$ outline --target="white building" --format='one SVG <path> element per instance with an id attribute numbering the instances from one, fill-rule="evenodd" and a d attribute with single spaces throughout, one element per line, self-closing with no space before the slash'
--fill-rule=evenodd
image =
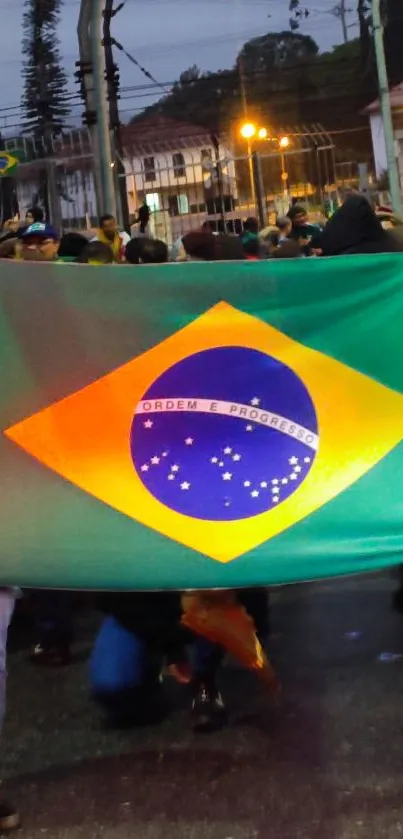
<path id="1" fill-rule="evenodd" d="M 211 136 L 204 128 L 171 120 L 159 115 L 138 120 L 122 128 L 126 182 L 130 213 L 134 217 L 139 206 L 146 201 L 153 214 L 152 219 L 155 234 L 170 242 L 186 230 L 199 226 L 209 212 L 210 218 L 219 217 L 217 174 L 217 153 Z M 92 166 L 93 162 L 88 133 L 75 131 L 72 143 L 70 134 L 59 141 L 53 158 L 61 201 L 61 214 L 65 227 L 83 226 L 86 219 L 96 224 L 96 205 Z M 219 137 L 218 155 L 223 192 L 227 198 L 227 212 L 231 209 L 229 197 L 236 198 L 235 164 L 226 137 Z M 36 162 L 19 166 L 18 197 L 22 211 L 31 204 L 37 185 L 39 171 L 43 164 Z"/>
<path id="2" fill-rule="evenodd" d="M 145 200 L 154 214 L 154 222 L 158 235 L 158 227 L 167 234 L 169 229 L 173 239 L 185 229 L 198 226 L 207 214 L 215 216 L 211 202 L 218 198 L 216 158 L 217 154 L 211 135 L 204 129 L 190 124 L 181 123 L 159 115 L 137 121 L 124 129 L 125 169 L 130 212 L 134 214 L 137 207 Z M 227 138 L 221 137 L 218 151 L 223 191 L 228 196 L 236 197 L 235 166 L 232 153 L 228 147 Z"/>
<path id="3" fill-rule="evenodd" d="M 369 116 L 373 150 L 375 165 L 375 169 L 377 178 L 381 178 L 388 168 L 385 138 L 382 119 L 380 100 L 378 99 L 368 105 L 364 112 Z M 400 177 L 402 187 L 403 189 L 403 82 L 390 90 L 390 100 L 392 109 L 395 143 L 395 151 Z"/>

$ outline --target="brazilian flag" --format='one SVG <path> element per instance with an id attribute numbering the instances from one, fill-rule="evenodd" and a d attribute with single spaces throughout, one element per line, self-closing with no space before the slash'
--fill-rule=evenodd
<path id="1" fill-rule="evenodd" d="M 19 163 L 19 158 L 18 153 L 11 153 L 4 151 L 0 151 L 0 177 L 12 177 L 15 173 Z"/>
<path id="2" fill-rule="evenodd" d="M 1 584 L 123 589 L 202 588 L 279 584 L 378 569 L 403 560 L 403 255 L 381 255 L 248 263 L 190 263 L 154 266 L 119 266 L 89 267 L 4 263 L 0 275 L 0 472 Z"/>

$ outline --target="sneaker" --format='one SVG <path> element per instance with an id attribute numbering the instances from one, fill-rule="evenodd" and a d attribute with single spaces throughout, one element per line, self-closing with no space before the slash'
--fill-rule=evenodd
<path id="1" fill-rule="evenodd" d="M 30 656 L 31 662 L 37 665 L 49 667 L 58 667 L 70 665 L 72 659 L 69 645 L 58 645 L 48 646 L 38 642 L 31 651 Z"/>
<path id="2" fill-rule="evenodd" d="M 221 694 L 215 686 L 209 686 L 201 682 L 195 690 L 192 701 L 191 708 L 193 723 L 193 731 L 200 733 L 210 733 L 218 730 L 225 725 L 227 717 L 225 705 Z"/>
<path id="3" fill-rule="evenodd" d="M 19 815 L 15 808 L 11 806 L 5 802 L 0 802 L 0 831 L 10 831 L 16 829 L 20 826 L 20 820 Z"/>

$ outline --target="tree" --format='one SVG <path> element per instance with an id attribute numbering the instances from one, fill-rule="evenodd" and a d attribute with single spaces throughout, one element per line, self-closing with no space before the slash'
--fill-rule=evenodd
<path id="1" fill-rule="evenodd" d="M 385 46 L 388 75 L 391 87 L 403 81 L 403 64 L 402 60 L 403 50 L 403 10 L 401 0 L 388 0 L 385 11 Z"/>
<path id="2" fill-rule="evenodd" d="M 311 122 L 332 122 L 338 128 L 347 112 L 356 123 L 358 110 L 369 101 L 367 92 L 361 98 L 356 96 L 357 74 L 359 59 L 359 45 L 357 41 L 338 47 L 330 53 L 318 55 L 319 49 L 312 37 L 286 31 L 255 38 L 245 43 L 237 58 L 234 69 L 202 74 L 197 67 L 192 67 L 182 73 L 171 93 L 149 109 L 147 114 L 158 113 L 168 117 L 201 125 L 212 131 L 230 131 L 245 117 L 245 104 L 248 117 L 266 126 L 289 126 Z M 354 103 L 350 106 L 349 102 L 354 92 Z"/>
<path id="3" fill-rule="evenodd" d="M 202 74 L 200 68 L 196 65 L 192 65 L 186 70 L 181 73 L 179 80 L 179 85 L 188 85 L 198 81 Z"/>
<path id="4" fill-rule="evenodd" d="M 403 46 L 403 17 L 401 0 L 385 0 L 382 9 L 382 15 L 384 26 L 384 38 L 387 69 L 389 82 L 392 87 L 403 81 L 403 66 L 402 62 Z M 372 36 L 372 0 L 357 0 L 357 9 L 360 31 L 361 50 L 364 64 L 372 78 L 374 93 L 377 88 L 377 79 L 375 55 Z"/>
<path id="5" fill-rule="evenodd" d="M 403 81 L 403 66 L 402 62 L 403 44 L 403 13 L 401 0 L 384 0 L 382 13 L 385 27 L 385 50 L 389 82 L 392 87 Z M 375 59 L 372 38 L 372 0 L 356 0 L 356 8 L 359 26 L 362 61 L 369 78 L 374 85 L 376 81 L 376 72 Z M 290 28 L 293 32 L 298 29 L 302 20 L 310 16 L 309 8 L 305 6 L 303 0 L 290 0 L 289 4 L 290 18 Z M 335 10 L 339 6 L 336 2 Z"/>
<path id="6" fill-rule="evenodd" d="M 358 127 L 362 119 L 360 115 L 365 107 L 374 97 L 374 93 L 370 76 L 362 64 L 360 39 L 357 38 L 346 43 L 342 43 L 329 52 L 321 54 L 317 60 L 317 70 L 313 64 L 313 74 L 316 81 L 316 96 L 307 109 L 308 121 L 323 123 L 329 130 L 348 129 L 354 129 Z"/>
<path id="7" fill-rule="evenodd" d="M 198 67 L 193 66 L 184 71 L 168 96 L 162 98 L 157 105 L 148 110 L 148 114 L 157 113 L 164 114 L 168 117 L 201 125 L 214 133 L 228 129 L 243 118 L 245 97 L 251 116 L 270 96 L 270 119 L 293 121 L 299 121 L 299 103 L 305 94 L 315 90 L 309 76 L 311 65 L 318 52 L 318 47 L 312 37 L 286 31 L 278 33 L 270 33 L 245 43 L 232 69 L 202 74 Z"/>
<path id="8" fill-rule="evenodd" d="M 22 99 L 23 121 L 23 131 L 33 136 L 35 156 L 50 158 L 53 152 L 53 136 L 61 133 L 69 110 L 67 104 L 67 83 L 66 76 L 61 66 L 57 31 L 60 15 L 61 0 L 25 0 L 25 10 L 23 18 L 23 36 L 22 47 L 24 58 L 23 72 L 24 88 Z M 38 192 L 39 201 L 43 204 L 47 218 L 51 217 L 50 204 L 54 222 L 59 220 L 60 210 L 54 165 L 46 163 L 42 168 L 39 175 Z"/>
<path id="9" fill-rule="evenodd" d="M 213 134 L 222 129 L 224 121 L 228 123 L 231 117 L 231 106 L 234 100 L 240 101 L 240 90 L 238 73 L 233 70 L 227 70 L 202 74 L 197 66 L 192 66 L 183 72 L 169 94 L 150 107 L 140 116 L 130 121 L 134 123 L 145 116 L 160 114 L 168 118 L 201 126 Z"/>
<path id="10" fill-rule="evenodd" d="M 243 86 L 244 97 L 249 111 L 259 110 L 260 103 L 267 101 L 268 113 L 262 118 L 290 124 L 297 122 L 302 118 L 300 105 L 304 98 L 316 91 L 311 76 L 311 67 L 320 49 L 311 37 L 296 32 L 284 31 L 278 33 L 271 33 L 248 41 L 243 47 L 237 58 L 237 66 Z"/>
<path id="11" fill-rule="evenodd" d="M 311 59 L 318 54 L 319 48 L 313 38 L 298 33 L 287 31 L 276 33 L 271 33 L 248 41 L 241 50 L 238 60 L 242 60 L 244 71 L 249 74 L 276 74 L 280 77 L 284 70 L 298 63 Z"/>
<path id="12" fill-rule="evenodd" d="M 23 21 L 23 34 L 22 49 L 24 57 L 23 73 L 24 83 L 24 90 L 22 98 L 23 122 L 24 131 L 39 139 L 43 138 L 46 145 L 52 135 L 61 132 L 69 110 L 66 104 L 67 82 L 66 76 L 61 66 L 57 31 L 60 15 L 61 0 L 26 0 Z"/>

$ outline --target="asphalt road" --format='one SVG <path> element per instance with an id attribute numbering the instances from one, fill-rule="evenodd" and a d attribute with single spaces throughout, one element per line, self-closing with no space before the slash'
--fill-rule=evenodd
<path id="1" fill-rule="evenodd" d="M 7 795 L 20 806 L 23 822 L 20 839 L 180 839 L 400 839 L 403 835 L 403 617 L 391 611 L 391 596 L 397 581 L 387 575 L 284 589 L 273 596 L 271 655 L 283 683 L 283 699 L 276 708 L 253 676 L 228 665 L 222 683 L 231 712 L 230 727 L 214 736 L 193 736 L 189 723 L 186 692 L 178 686 L 169 685 L 172 713 L 160 727 L 120 733 L 103 731 L 100 717 L 88 698 L 85 659 L 98 619 L 85 611 L 78 616 L 78 662 L 62 671 L 38 671 L 27 662 L 22 629 L 16 628 L 11 639 L 8 715 L 3 738 L 3 773 Z"/>

